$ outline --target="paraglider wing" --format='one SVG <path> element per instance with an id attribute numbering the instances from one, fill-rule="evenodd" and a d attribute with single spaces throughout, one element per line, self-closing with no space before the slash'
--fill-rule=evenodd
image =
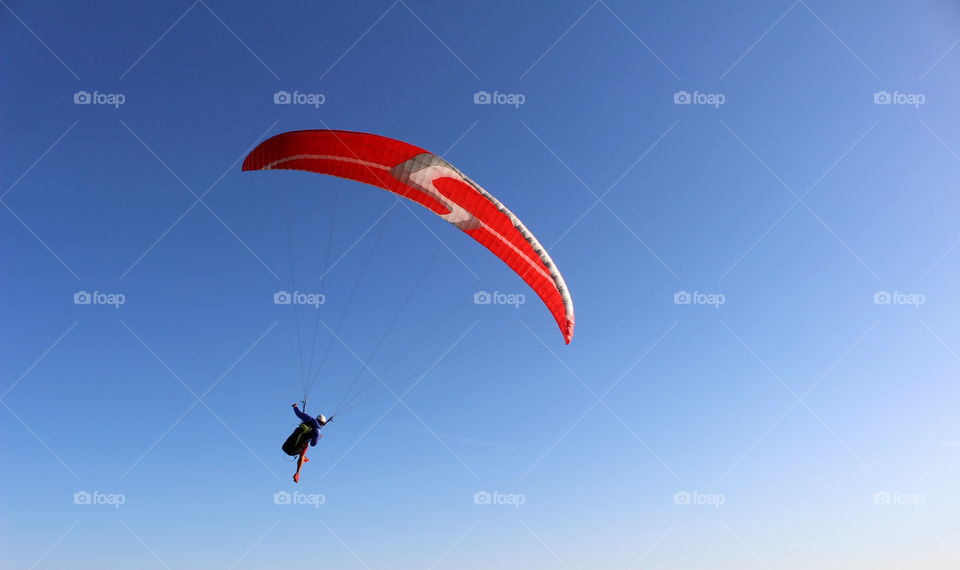
<path id="1" fill-rule="evenodd" d="M 544 248 L 518 218 L 493 196 L 441 157 L 408 143 L 373 134 L 333 130 L 306 130 L 279 134 L 263 142 L 246 157 L 242 167 L 243 171 L 283 169 L 310 171 L 355 180 L 384 189 L 421 204 L 472 237 L 507 264 L 531 287 L 552 313 L 567 343 L 571 341 L 574 329 L 574 313 L 572 301 L 563 278 Z"/>

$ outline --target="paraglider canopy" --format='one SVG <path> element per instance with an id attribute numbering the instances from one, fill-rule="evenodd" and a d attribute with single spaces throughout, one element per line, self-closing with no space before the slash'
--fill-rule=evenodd
<path id="1" fill-rule="evenodd" d="M 355 180 L 381 188 L 421 204 L 474 239 L 503 261 L 527 283 L 545 304 L 555 319 L 567 344 L 571 341 L 574 330 L 574 308 L 565 281 L 545 249 L 519 219 L 497 199 L 441 157 L 408 143 L 378 135 L 338 130 L 305 130 L 283 133 L 264 141 L 247 156 L 242 167 L 243 171 L 284 169 L 308 171 Z"/>

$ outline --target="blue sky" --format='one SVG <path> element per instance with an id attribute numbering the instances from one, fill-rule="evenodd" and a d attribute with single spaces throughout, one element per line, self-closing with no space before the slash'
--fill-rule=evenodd
<path id="1" fill-rule="evenodd" d="M 758 2 L 718 3 L 366 1 L 346 4 L 189 2 L 64 4 L 7 1 L 0 10 L 2 149 L 2 327 L 0 559 L 4 568 L 270 568 L 296 562 L 347 568 L 850 568 L 955 567 L 960 463 L 958 281 L 958 91 L 960 11 L 949 2 Z M 239 160 L 273 133 L 310 128 L 358 130 L 396 137 L 441 154 L 507 204 L 546 245 L 566 278 L 578 313 L 575 341 L 566 347 L 547 311 L 507 268 L 445 222 L 374 188 L 303 172 L 240 173 Z M 279 446 L 296 423 L 288 405 L 302 397 L 299 348 L 318 373 L 309 411 L 335 411 L 353 381 L 370 389 L 330 425 L 297 486 Z M 273 304 L 276 291 L 323 293 L 320 309 Z M 521 307 L 473 304 L 479 291 L 527 295 Z M 315 95 L 320 105 L 274 105 L 278 91 Z M 123 297 L 118 307 L 73 302 L 81 291 Z M 522 105 L 474 104 L 478 91 L 521 98 Z M 75 105 L 81 91 L 99 100 Z"/>

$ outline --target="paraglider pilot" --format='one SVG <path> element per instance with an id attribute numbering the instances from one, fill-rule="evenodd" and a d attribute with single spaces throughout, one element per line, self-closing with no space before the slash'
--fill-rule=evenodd
<path id="1" fill-rule="evenodd" d="M 304 463 L 309 462 L 306 453 L 308 447 L 315 446 L 322 436 L 320 430 L 328 421 L 324 415 L 320 414 L 315 418 L 303 412 L 299 408 L 295 402 L 292 406 L 295 413 L 302 423 L 288 439 L 284 446 L 284 450 L 289 454 L 298 456 L 296 472 L 293 477 L 295 482 L 299 482 L 300 472 Z"/>

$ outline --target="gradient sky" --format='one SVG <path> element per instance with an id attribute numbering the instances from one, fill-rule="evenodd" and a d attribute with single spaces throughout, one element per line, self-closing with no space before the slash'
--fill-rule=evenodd
<path id="1" fill-rule="evenodd" d="M 960 101 L 960 10 L 952 2 L 808 2 L 443 1 L 61 3 L 4 1 L 0 10 L 0 132 L 2 365 L 0 391 L 0 566 L 7 568 L 274 568 L 291 563 L 346 568 L 956 568 L 960 563 L 959 309 Z M 506 266 L 443 221 L 382 191 L 347 181 L 297 172 L 240 173 L 239 161 L 269 135 L 311 127 L 366 131 L 399 138 L 443 155 L 508 205 L 549 249 L 572 291 L 578 319 L 574 342 L 567 347 L 546 310 Z M 326 429 L 298 486 L 279 446 L 296 422 L 288 406 L 302 397 L 300 354 L 318 372 L 308 411 L 335 412 L 352 382 L 369 390 Z M 320 309 L 273 304 L 282 290 L 324 293 Z M 479 291 L 527 295 L 521 307 L 473 304 Z M 277 91 L 323 95 L 319 106 L 273 104 Z M 73 303 L 80 291 L 124 296 L 119 307 Z M 478 91 L 522 96 L 522 106 L 473 103 Z M 74 104 L 82 90 L 122 104 Z M 674 302 L 683 291 L 718 304 Z"/>

